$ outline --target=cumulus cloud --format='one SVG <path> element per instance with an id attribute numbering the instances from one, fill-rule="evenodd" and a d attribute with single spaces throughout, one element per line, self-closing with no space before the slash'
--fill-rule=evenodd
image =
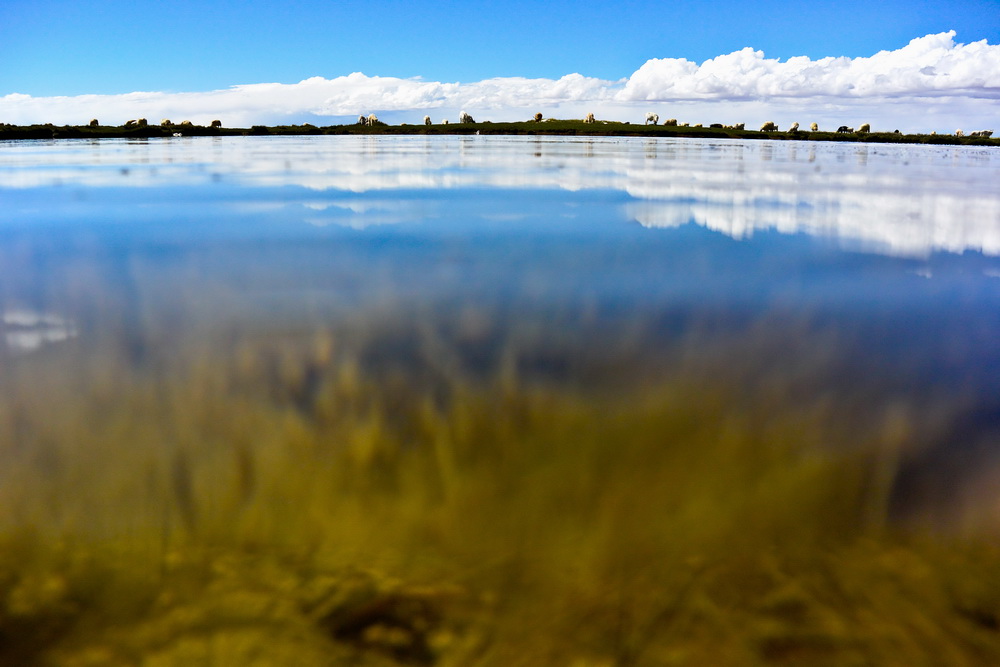
<path id="1" fill-rule="evenodd" d="M 246 84 L 209 92 L 137 92 L 119 95 L 85 95 L 73 97 L 35 97 L 14 93 L 0 98 L 0 122 L 78 124 L 95 117 L 108 124 L 120 124 L 131 118 L 190 120 L 202 124 L 219 117 L 232 126 L 286 123 L 338 123 L 372 111 L 388 122 L 418 122 L 426 112 L 436 120 L 457 117 L 458 110 L 467 109 L 480 120 L 520 120 L 538 112 L 563 117 L 581 117 L 590 111 L 610 120 L 640 119 L 646 110 L 655 109 L 680 118 L 685 112 L 692 122 L 816 121 L 832 125 L 849 116 L 852 125 L 871 121 L 874 130 L 882 122 L 907 131 L 953 130 L 957 122 L 974 129 L 994 118 L 1000 97 L 1000 46 L 981 41 L 968 44 L 956 43 L 954 31 L 920 37 L 899 49 L 859 58 L 831 57 L 814 60 L 804 56 L 779 61 L 749 47 L 699 63 L 680 58 L 650 59 L 626 79 L 610 81 L 572 73 L 558 79 L 507 77 L 462 84 L 366 75 L 358 72 L 330 79 L 315 76 L 293 84 L 269 83 Z M 807 111 L 809 119 L 797 117 Z"/>
<path id="2" fill-rule="evenodd" d="M 784 62 L 765 58 L 763 52 L 747 48 L 711 59 L 699 65 L 684 59 L 651 59 L 630 77 L 618 96 L 625 100 L 737 100 L 777 98 L 829 97 L 846 99 L 869 98 L 964 96 L 1000 100 L 1000 45 L 990 45 L 984 40 L 970 44 L 956 44 L 954 31 L 913 39 L 906 47 L 893 51 L 882 51 L 868 58 L 829 57 L 813 61 L 807 57 L 793 57 Z"/>

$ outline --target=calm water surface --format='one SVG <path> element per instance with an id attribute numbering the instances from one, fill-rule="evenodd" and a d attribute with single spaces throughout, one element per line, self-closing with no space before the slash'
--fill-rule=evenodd
<path id="1" fill-rule="evenodd" d="M 413 376 L 439 395 L 441 376 L 482 381 L 512 373 L 525 382 L 600 393 L 648 383 L 682 369 L 789 415 L 799 402 L 831 406 L 850 440 L 863 441 L 901 421 L 912 450 L 895 491 L 900 517 L 923 505 L 961 504 L 997 516 L 1000 450 L 1000 150 L 983 148 L 685 139 L 510 137 L 251 137 L 5 143 L 0 146 L 0 369 L 9 369 L 2 387 L 11 397 L 35 377 L 23 369 L 57 358 L 62 369 L 99 360 L 113 373 L 164 373 L 201 349 L 207 356 L 253 337 L 330 335 L 357 354 L 372 377 Z"/>

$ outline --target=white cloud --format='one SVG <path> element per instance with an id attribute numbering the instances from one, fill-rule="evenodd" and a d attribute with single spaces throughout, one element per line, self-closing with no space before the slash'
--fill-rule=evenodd
<path id="1" fill-rule="evenodd" d="M 683 58 L 651 59 L 626 79 L 612 81 L 571 74 L 558 79 L 496 78 L 470 83 L 449 83 L 366 75 L 358 72 L 330 79 L 315 77 L 293 84 L 267 83 L 239 85 L 223 90 L 184 93 L 138 92 L 125 94 L 38 98 L 16 93 L 0 98 L 0 121 L 23 124 L 37 122 L 77 125 L 95 117 L 111 125 L 133 118 L 189 120 L 205 124 L 218 117 L 231 126 L 286 123 L 339 123 L 372 111 L 388 122 L 419 122 L 426 112 L 436 121 L 456 117 L 459 109 L 467 109 L 479 120 L 520 120 L 540 111 L 547 115 L 570 118 L 593 112 L 602 118 L 639 121 L 647 109 L 695 122 L 746 122 L 752 127 L 763 120 L 817 122 L 824 126 L 870 122 L 875 130 L 944 131 L 989 128 L 1000 104 L 1000 45 L 989 45 L 985 40 L 969 44 L 955 43 L 955 31 L 919 37 L 900 49 L 859 58 L 831 57 L 815 60 L 802 56 L 779 61 L 749 47 L 696 64 Z"/>
<path id="2" fill-rule="evenodd" d="M 706 61 L 700 66 L 684 59 L 655 59 L 648 61 L 631 76 L 618 97 L 625 100 L 734 100 L 817 97 L 842 98 L 846 100 L 879 98 L 961 96 L 1000 100 L 1000 46 L 987 44 L 985 40 L 969 44 L 956 44 L 954 31 L 914 39 L 907 46 L 895 51 L 882 51 L 868 58 L 825 58 L 814 61 L 806 57 L 795 57 L 784 62 L 765 58 L 763 52 L 748 48 Z"/>

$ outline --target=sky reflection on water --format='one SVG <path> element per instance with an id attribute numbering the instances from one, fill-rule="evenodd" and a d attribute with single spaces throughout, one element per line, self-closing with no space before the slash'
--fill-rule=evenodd
<path id="1" fill-rule="evenodd" d="M 356 136 L 21 142 L 0 145 L 0 187 L 6 311 L 33 310 L 47 316 L 52 291 L 80 291 L 69 271 L 115 275 L 106 288 L 114 290 L 133 279 L 135 261 L 152 262 L 147 278 L 164 284 L 222 284 L 231 296 L 204 309 L 219 316 L 238 302 L 240 313 L 301 312 L 304 295 L 338 313 L 405 295 L 408 306 L 465 299 L 496 304 L 528 300 L 541 311 L 600 307 L 634 314 L 687 304 L 731 313 L 775 308 L 897 311 L 941 307 L 990 310 L 1000 290 L 1000 152 L 984 148 L 689 139 L 514 137 L 374 137 Z M 214 292 L 193 287 L 198 305 Z"/>
<path id="2" fill-rule="evenodd" d="M 995 418 L 1000 404 L 1000 151 L 981 148 L 686 139 L 510 137 L 252 137 L 133 141 L 12 142 L 0 146 L 0 328 L 8 355 L 20 357 L 71 345 L 80 359 L 109 357 L 139 367 L 168 367 L 192 349 L 227 350 L 248 331 L 304 332 L 333 329 L 373 371 L 426 364 L 438 373 L 493 377 L 513 366 L 524 377 L 591 387 L 663 377 L 678 370 L 733 386 L 787 416 L 800 401 L 828 414 L 848 414 L 860 443 L 902 412 L 912 419 L 918 472 L 952 450 L 956 428 L 979 447 L 936 497 L 918 486 L 898 493 L 933 503 L 954 490 L 969 468 L 980 471 L 978 490 L 1000 477 Z"/>
<path id="3" fill-rule="evenodd" d="M 76 203 L 100 191 L 110 206 L 139 197 L 148 205 L 222 202 L 242 212 L 273 213 L 285 220 L 296 217 L 316 225 L 342 224 L 353 228 L 439 219 L 442 204 L 470 198 L 459 193 L 477 190 L 516 192 L 506 210 L 480 212 L 497 220 L 520 220 L 532 213 L 513 205 L 525 192 L 549 191 L 567 207 L 601 198 L 604 220 L 634 220 L 648 227 L 674 227 L 692 222 L 740 239 L 766 229 L 838 239 L 849 247 L 887 254 L 923 256 L 935 251 L 1000 253 L 1000 154 L 990 148 L 682 139 L 510 137 L 254 137 L 132 141 L 14 142 L 4 147 L 0 172 L 4 196 L 16 207 L 23 196 L 21 215 L 31 216 L 33 194 L 43 196 L 47 206 Z M 141 196 L 113 190 L 141 188 Z"/>

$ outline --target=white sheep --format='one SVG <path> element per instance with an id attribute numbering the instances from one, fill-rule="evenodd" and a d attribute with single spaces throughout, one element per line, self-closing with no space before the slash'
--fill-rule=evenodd
<path id="1" fill-rule="evenodd" d="M 646 114 L 645 120 L 645 124 L 650 124 L 657 125 L 659 120 L 658 114 L 650 112 Z"/>
<path id="2" fill-rule="evenodd" d="M 431 125 L 432 123 L 431 119 L 429 115 L 425 115 L 423 121 L 425 125 Z"/>
<path id="3" fill-rule="evenodd" d="M 588 124 L 595 123 L 595 117 L 593 113 L 588 113 L 585 117 L 583 121 L 583 122 Z"/>
<path id="4" fill-rule="evenodd" d="M 98 127 L 100 122 L 96 119 L 91 119 L 89 123 L 90 128 L 91 127 Z"/>
<path id="5" fill-rule="evenodd" d="M 170 119 L 162 119 L 160 123 L 160 125 L 164 127 L 169 126 L 173 124 Z"/>
<path id="6" fill-rule="evenodd" d="M 955 136 L 960 137 L 964 136 L 964 134 L 963 130 L 959 129 L 958 128 L 955 132 Z"/>
<path id="7" fill-rule="evenodd" d="M 799 123 L 795 121 L 789 129 L 788 132 L 794 133 L 798 131 L 799 127 Z"/>
<path id="8" fill-rule="evenodd" d="M 222 126 L 221 120 L 212 120 L 210 126 L 213 128 L 221 128 Z"/>
<path id="9" fill-rule="evenodd" d="M 472 116 L 464 110 L 460 112 L 459 123 L 473 123 L 475 122 Z"/>
<path id="10" fill-rule="evenodd" d="M 777 125 L 772 121 L 768 121 L 763 124 L 760 129 L 761 132 L 770 132 L 777 131 Z"/>
<path id="11" fill-rule="evenodd" d="M 745 123 L 738 123 L 733 126 L 733 129 L 738 130 L 744 130 L 745 128 Z"/>
<path id="12" fill-rule="evenodd" d="M 812 122 L 810 126 L 811 131 L 816 132 L 819 130 L 819 126 L 816 122 Z"/>
<path id="13" fill-rule="evenodd" d="M 983 130 L 981 131 L 975 131 L 970 133 L 969 136 L 972 137 L 990 138 L 994 132 L 991 130 Z"/>
<path id="14" fill-rule="evenodd" d="M 450 121 L 447 119 L 443 119 L 441 123 L 446 125 L 449 124 Z"/>
<path id="15" fill-rule="evenodd" d="M 136 125 L 137 121 L 133 119 L 127 121 L 124 126 L 127 127 L 131 127 Z"/>
<path id="16" fill-rule="evenodd" d="M 136 122 L 136 124 L 140 127 L 146 127 L 148 126 L 148 122 L 146 118 L 139 118 Z"/>
<path id="17" fill-rule="evenodd" d="M 369 126 L 373 126 L 378 125 L 379 121 L 376 115 L 372 112 L 367 118 L 366 124 Z"/>
<path id="18" fill-rule="evenodd" d="M 679 124 L 676 118 L 670 118 L 672 119 L 668 119 L 664 122 L 664 126 L 668 126 L 675 127 Z"/>
<path id="19" fill-rule="evenodd" d="M 859 134 L 863 134 L 868 133 L 871 131 L 870 124 L 866 123 L 864 123 L 858 128 L 856 132 Z"/>

